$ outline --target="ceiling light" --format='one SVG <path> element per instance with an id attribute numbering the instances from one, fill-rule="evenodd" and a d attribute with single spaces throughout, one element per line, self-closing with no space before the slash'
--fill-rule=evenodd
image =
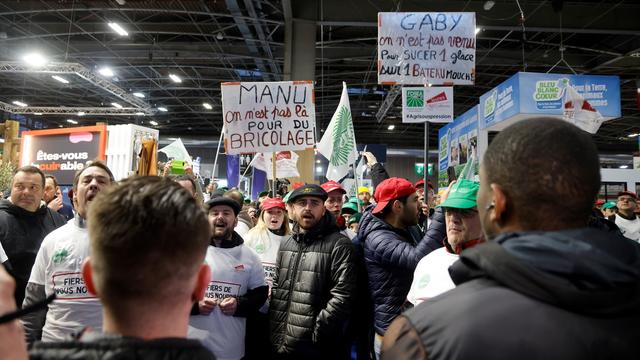
<path id="1" fill-rule="evenodd" d="M 46 64 L 47 60 L 44 56 L 39 53 L 29 53 L 23 57 L 23 60 L 30 66 L 42 66 Z"/>
<path id="2" fill-rule="evenodd" d="M 483 6 L 484 10 L 487 11 L 491 10 L 495 4 L 495 1 L 493 1 L 489 0 L 485 2 Z"/>
<path id="3" fill-rule="evenodd" d="M 203 103 L 203 105 L 207 110 L 211 110 L 212 108 L 212 106 L 208 103 L 204 102 L 206 103 Z"/>
<path id="4" fill-rule="evenodd" d="M 123 29 L 119 24 L 113 22 L 109 22 L 111 23 L 108 23 L 109 27 L 110 27 L 117 33 L 121 36 L 128 36 L 128 32 Z"/>
<path id="5" fill-rule="evenodd" d="M 394 130 L 395 129 L 395 125 L 389 125 L 388 128 L 388 130 Z"/>
<path id="6" fill-rule="evenodd" d="M 158 126 L 158 123 L 157 122 L 152 120 L 153 121 L 149 121 L 149 123 L 153 126 Z"/>
<path id="7" fill-rule="evenodd" d="M 629 55 L 629 56 L 638 58 L 639 56 L 640 58 L 640 51 L 635 51 L 637 52 L 634 52 L 630 54 Z"/>
<path id="8" fill-rule="evenodd" d="M 5 140 L 2 138 L 0 138 L 0 143 L 5 143 Z"/>
<path id="9" fill-rule="evenodd" d="M 80 111 L 76 114 L 79 116 L 84 116 L 85 114 L 85 112 L 81 111 Z"/>
<path id="10" fill-rule="evenodd" d="M 78 124 L 78 122 L 76 120 L 70 119 L 65 120 L 69 123 L 74 124 Z"/>
<path id="11" fill-rule="evenodd" d="M 35 112 L 34 115 L 43 115 L 43 113 L 37 112 Z"/>
<path id="12" fill-rule="evenodd" d="M 62 83 L 67 84 L 69 83 L 69 81 L 59 76 L 55 75 L 53 75 L 52 78 Z"/>
<path id="13" fill-rule="evenodd" d="M 100 69 L 99 70 L 98 72 L 102 75 L 106 77 L 113 77 L 114 75 L 113 71 L 108 67 L 104 67 Z"/>
<path id="14" fill-rule="evenodd" d="M 322 160 L 318 159 L 317 158 L 316 163 L 320 164 L 322 162 L 320 161 Z"/>
<path id="15" fill-rule="evenodd" d="M 636 137 L 640 134 L 636 133 L 633 133 L 626 136 L 630 138 Z"/>
<path id="16" fill-rule="evenodd" d="M 142 112 L 136 112 L 135 115 L 139 116 L 143 116 L 145 114 Z"/>
<path id="17" fill-rule="evenodd" d="M 319 167 L 316 167 L 316 172 L 318 173 L 322 173 L 323 169 L 321 166 L 317 166 Z"/>
<path id="18" fill-rule="evenodd" d="M 20 101 L 15 100 L 17 101 L 13 101 L 12 103 L 18 106 L 22 107 L 26 107 L 29 106 L 25 103 Z"/>
<path id="19" fill-rule="evenodd" d="M 224 38 L 223 34 L 221 33 L 223 32 L 218 32 L 216 35 L 216 39 L 219 40 L 223 40 Z"/>
<path id="20" fill-rule="evenodd" d="M 620 165 L 619 168 L 622 169 L 626 169 L 630 167 L 627 165 Z"/>
<path id="21" fill-rule="evenodd" d="M 139 92 L 134 92 L 133 95 L 139 98 L 143 98 L 146 96 L 143 93 Z"/>
<path id="22" fill-rule="evenodd" d="M 162 112 L 166 112 L 169 110 L 165 107 L 158 107 L 157 109 Z"/>
<path id="23" fill-rule="evenodd" d="M 477 27 L 475 29 L 475 35 L 477 35 L 482 29 L 483 28 Z"/>
<path id="24" fill-rule="evenodd" d="M 115 102 L 114 102 L 110 104 L 112 105 L 112 106 L 117 108 L 120 109 L 122 108 L 122 105 L 119 104 Z"/>
<path id="25" fill-rule="evenodd" d="M 176 83 L 181 83 L 182 81 L 182 79 L 178 76 L 174 74 L 169 74 L 170 79 Z"/>

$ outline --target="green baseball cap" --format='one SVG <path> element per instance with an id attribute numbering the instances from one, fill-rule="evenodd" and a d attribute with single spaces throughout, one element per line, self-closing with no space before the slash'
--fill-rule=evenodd
<path id="1" fill-rule="evenodd" d="M 290 191 L 284 196 L 283 201 L 285 204 L 289 202 L 289 198 L 291 195 L 293 191 L 292 189 L 291 191 Z"/>
<path id="2" fill-rule="evenodd" d="M 609 209 L 613 208 L 617 206 L 615 202 L 609 201 L 611 202 L 607 202 L 604 204 L 602 206 L 603 209 Z"/>
<path id="3" fill-rule="evenodd" d="M 345 209 L 347 213 L 350 211 L 353 213 L 357 213 L 358 211 L 358 206 L 357 204 L 350 201 L 345 203 L 344 204 L 342 207 L 342 213 L 345 213 Z"/>
<path id="4" fill-rule="evenodd" d="M 445 201 L 437 207 L 467 209 L 472 208 L 477 206 L 477 193 L 479 189 L 479 182 L 463 179 L 456 182 L 452 187 Z"/>
<path id="5" fill-rule="evenodd" d="M 350 225 L 354 223 L 359 223 L 362 216 L 362 214 L 360 213 L 356 213 L 352 215 L 351 215 L 347 223 L 347 225 Z"/>

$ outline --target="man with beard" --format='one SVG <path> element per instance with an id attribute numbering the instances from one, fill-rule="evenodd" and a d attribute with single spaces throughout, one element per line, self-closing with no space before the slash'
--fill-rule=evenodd
<path id="1" fill-rule="evenodd" d="M 211 268 L 211 281 L 206 289 L 205 298 L 198 302 L 197 314 L 192 313 L 189 323 L 189 338 L 200 340 L 218 359 L 233 360 L 243 359 L 245 352 L 246 316 L 258 311 L 267 299 L 268 291 L 262 264 L 256 253 L 245 245 L 243 239 L 234 230 L 238 222 L 237 217 L 242 205 L 228 197 L 219 197 L 210 200 L 206 203 L 209 224 L 211 228 L 211 243 L 207 250 L 205 261 Z"/>
<path id="2" fill-rule="evenodd" d="M 345 332 L 353 309 L 356 290 L 356 271 L 353 259 L 353 246 L 350 240 L 340 233 L 334 219 L 326 210 L 324 204 L 328 194 L 318 185 L 308 184 L 295 189 L 288 197 L 289 204 L 292 204 L 295 222 L 293 228 L 293 235 L 281 243 L 277 260 L 277 271 L 272 290 L 272 295 L 270 307 L 271 341 L 277 356 L 284 359 L 348 359 L 350 354 L 350 339 Z"/>
<path id="3" fill-rule="evenodd" d="M 565 121 L 547 118 L 526 120 L 506 128 L 495 137 L 487 149 L 480 167 L 480 187 L 477 197 L 477 207 L 487 242 L 464 251 L 448 271 L 457 288 L 421 304 L 405 313 L 392 324 L 385 335 L 382 354 L 385 359 L 573 359 L 639 359 L 640 353 L 640 245 L 614 231 L 587 227 L 600 187 L 600 165 L 598 152 L 591 135 Z M 532 199 L 540 200 L 532 206 Z"/>
<path id="4" fill-rule="evenodd" d="M 42 200 L 45 183 L 45 176 L 39 168 L 32 166 L 26 166 L 16 170 L 12 182 L 10 199 L 0 200 L 0 243 L 8 258 L 9 272 L 16 280 L 15 300 L 19 307 L 22 303 L 24 298 L 25 290 L 38 250 L 45 236 L 55 229 L 65 224 L 64 217 L 46 206 Z"/>
<path id="5" fill-rule="evenodd" d="M 70 220 L 75 216 L 71 207 L 63 203 L 61 190 L 56 179 L 54 175 L 46 175 L 45 180 L 45 184 L 43 196 L 43 200 L 46 202 L 48 207 L 53 210 L 64 216 L 66 220 Z"/>
<path id="6" fill-rule="evenodd" d="M 54 293 L 57 297 L 47 308 L 28 314 L 23 320 L 28 342 L 40 340 L 48 342 L 63 340 L 87 327 L 100 332 L 102 325 L 102 308 L 99 300 L 87 291 L 82 274 L 82 263 L 89 254 L 89 238 L 87 228 L 89 207 L 96 196 L 114 182 L 113 174 L 105 164 L 99 161 L 95 161 L 75 174 L 73 185 L 73 200 L 77 215 L 72 221 L 50 233 L 43 241 L 36 258 L 26 289 L 26 293 L 23 308 L 43 300 Z"/>

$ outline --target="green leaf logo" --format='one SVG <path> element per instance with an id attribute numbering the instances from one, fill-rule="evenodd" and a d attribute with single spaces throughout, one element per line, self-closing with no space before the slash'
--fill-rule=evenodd
<path id="1" fill-rule="evenodd" d="M 424 105 L 424 91 L 422 90 L 407 90 L 406 95 L 406 103 L 407 107 L 423 107 Z"/>
<path id="2" fill-rule="evenodd" d="M 355 146 L 354 141 L 354 135 L 351 113 L 348 107 L 344 105 L 342 105 L 337 117 L 332 133 L 332 146 L 333 150 L 330 161 L 330 164 L 334 166 L 340 166 L 348 164 L 350 153 Z"/>
<path id="3" fill-rule="evenodd" d="M 55 264 L 59 264 L 63 262 L 69 255 L 69 253 L 67 249 L 62 249 L 55 252 L 52 258 L 53 263 Z"/>

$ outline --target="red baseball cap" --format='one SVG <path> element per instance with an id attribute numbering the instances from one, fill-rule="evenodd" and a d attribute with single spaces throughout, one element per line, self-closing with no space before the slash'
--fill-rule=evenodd
<path id="1" fill-rule="evenodd" d="M 597 199 L 599 200 L 596 200 L 595 205 L 597 206 L 604 205 L 605 201 L 601 199 Z"/>
<path id="2" fill-rule="evenodd" d="M 416 189 L 411 182 L 402 178 L 393 177 L 385 180 L 376 187 L 374 197 L 378 203 L 371 213 L 375 214 L 381 212 L 389 202 L 402 197 L 408 196 L 416 192 Z"/>
<path id="3" fill-rule="evenodd" d="M 419 180 L 419 181 L 415 183 L 414 187 L 417 188 L 424 187 L 424 183 L 425 183 L 424 179 L 423 179 Z"/>
<path id="4" fill-rule="evenodd" d="M 346 190 L 338 183 L 335 181 L 331 180 L 322 184 L 321 185 L 322 189 L 323 189 L 328 193 L 337 190 L 341 191 L 344 194 L 346 194 Z"/>
<path id="5" fill-rule="evenodd" d="M 637 200 L 637 196 L 636 193 L 628 191 L 621 191 L 623 192 L 619 192 L 617 196 L 619 197 L 625 195 L 631 196 L 632 197 Z"/>
<path id="6" fill-rule="evenodd" d="M 276 208 L 280 208 L 286 211 L 286 207 L 284 201 L 280 198 L 267 198 L 262 202 L 261 207 L 263 211 L 265 211 L 269 209 Z"/>

